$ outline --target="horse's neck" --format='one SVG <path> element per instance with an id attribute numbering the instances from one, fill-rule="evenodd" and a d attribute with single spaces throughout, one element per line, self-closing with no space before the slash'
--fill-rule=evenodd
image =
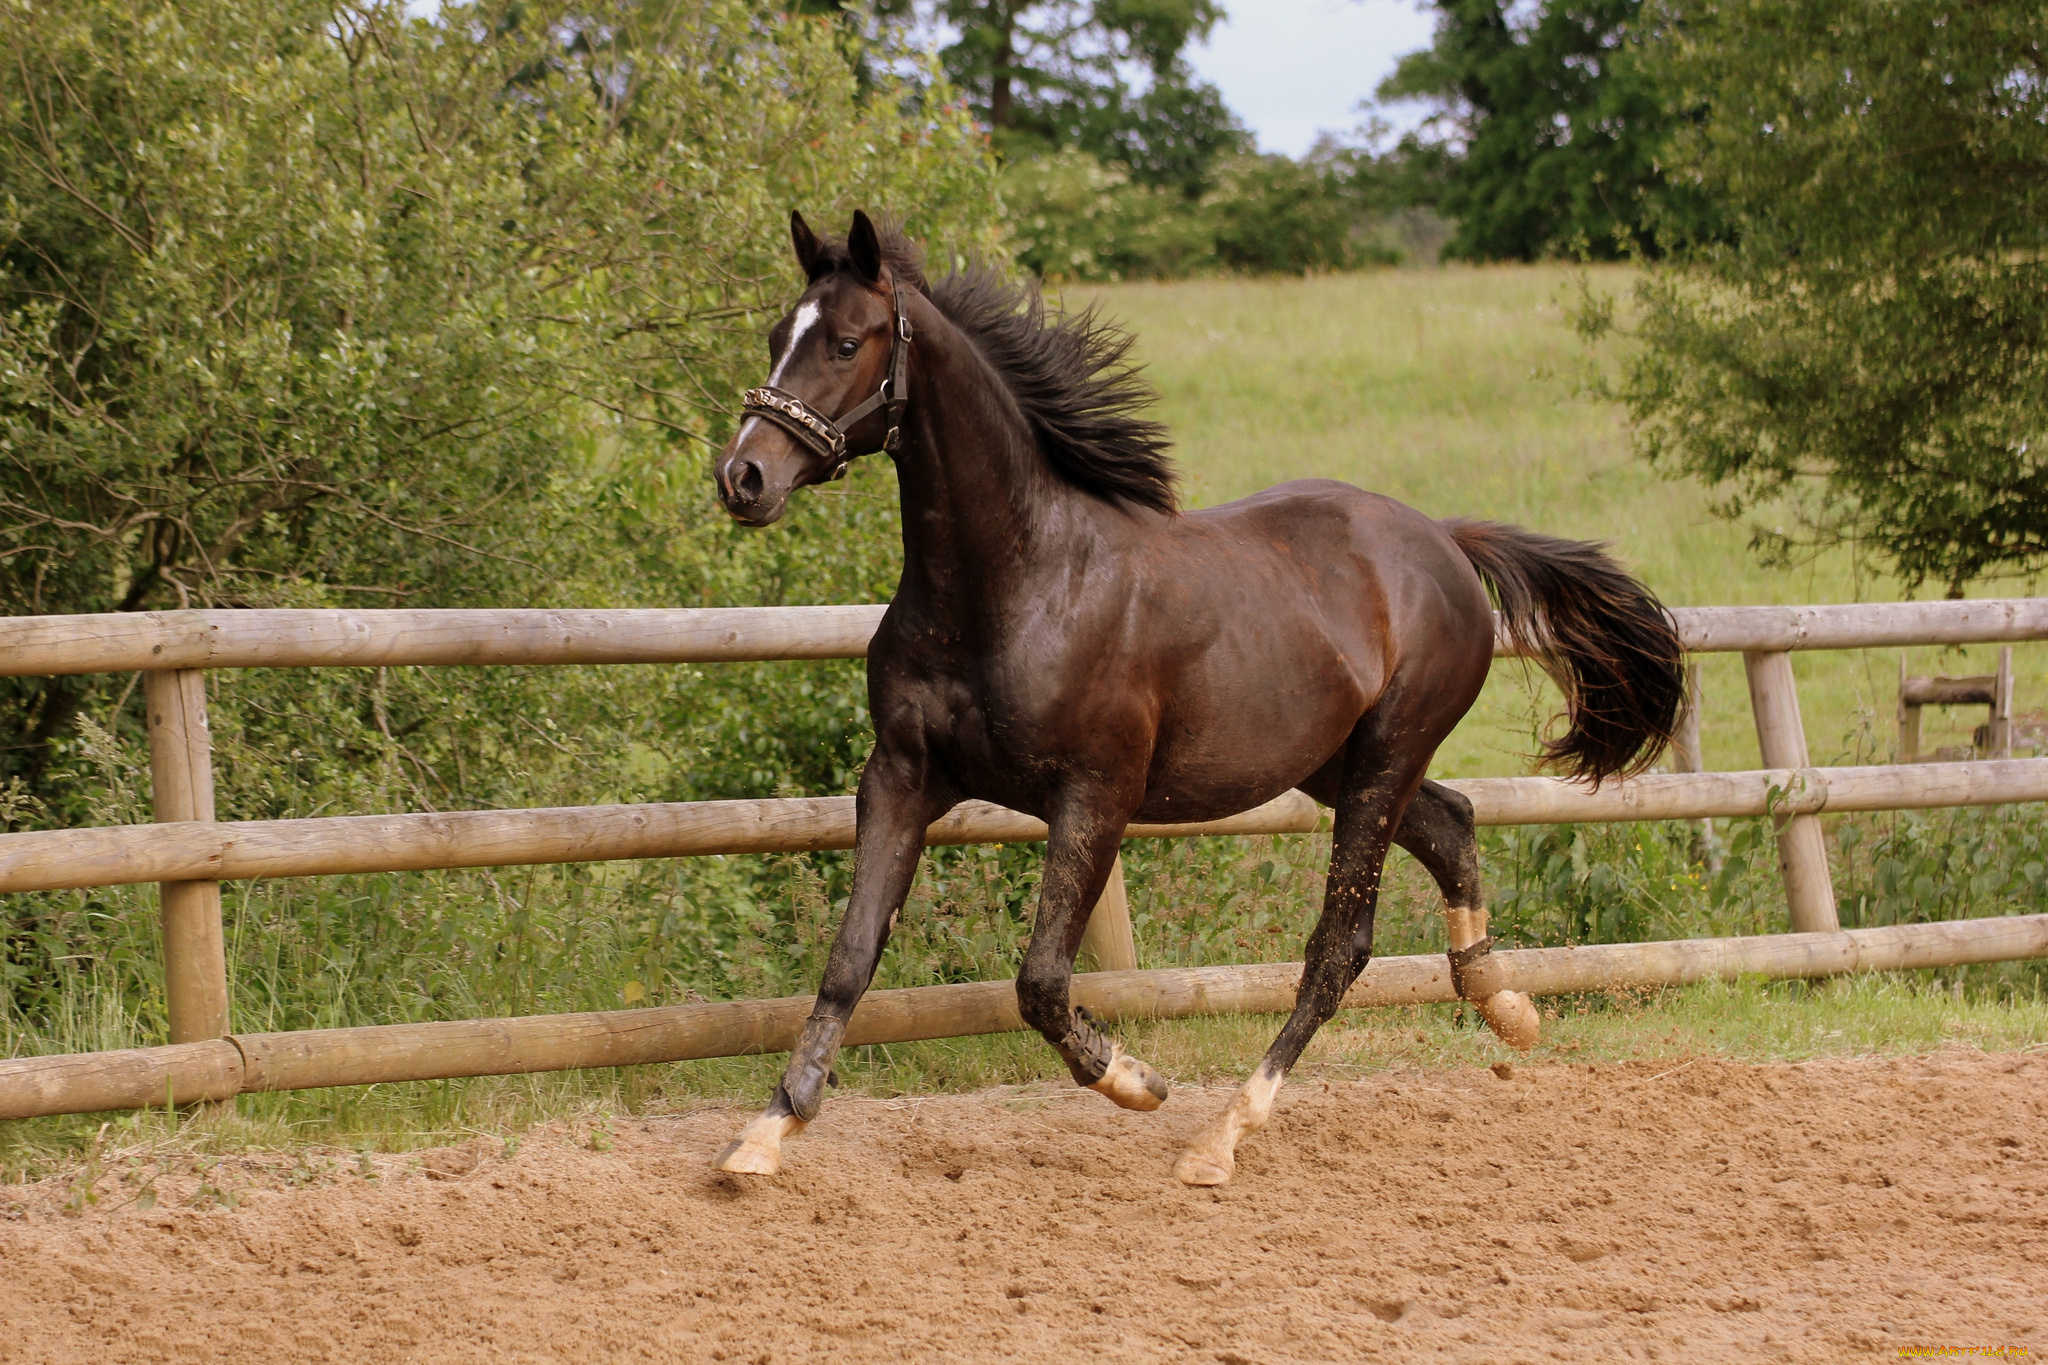
<path id="1" fill-rule="evenodd" d="M 919 321 L 920 363 L 903 449 L 896 458 L 901 495 L 905 569 L 898 596 L 944 614 L 983 615 L 1018 594 L 1030 592 L 1039 571 L 1059 555 L 1073 536 L 1085 533 L 1092 516 L 1084 495 L 1048 468 L 1014 402 L 965 337 L 948 324 L 938 327 Z"/>

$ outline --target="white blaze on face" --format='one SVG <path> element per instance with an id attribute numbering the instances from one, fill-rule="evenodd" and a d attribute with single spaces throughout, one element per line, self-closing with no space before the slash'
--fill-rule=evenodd
<path id="1" fill-rule="evenodd" d="M 821 311 L 816 301 L 805 302 L 797 311 L 789 339 L 768 378 L 767 387 L 778 386 L 804 335 L 818 321 Z M 743 424 L 739 437 L 742 442 L 749 436 L 754 426 L 763 419 L 751 416 Z"/>
<path id="2" fill-rule="evenodd" d="M 768 380 L 770 386 L 777 385 L 806 333 L 817 321 L 820 315 L 820 309 L 816 300 L 803 304 L 797 311 L 789 340 L 782 355 L 778 360 Z"/>

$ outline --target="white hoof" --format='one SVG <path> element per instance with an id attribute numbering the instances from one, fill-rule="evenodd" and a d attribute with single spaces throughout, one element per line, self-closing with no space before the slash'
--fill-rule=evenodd
<path id="1" fill-rule="evenodd" d="M 1167 1099 L 1169 1091 L 1167 1083 L 1158 1072 L 1140 1060 L 1126 1053 L 1120 1044 L 1115 1046 L 1111 1063 L 1102 1078 L 1086 1087 L 1104 1095 L 1122 1108 L 1144 1112 L 1156 1111 Z"/>
<path id="2" fill-rule="evenodd" d="M 1176 1161 L 1173 1170 L 1174 1177 L 1183 1184 L 1192 1187 L 1219 1187 L 1228 1183 L 1234 1173 L 1234 1157 L 1228 1154 L 1207 1153 L 1191 1148 L 1182 1152 Z"/>
<path id="3" fill-rule="evenodd" d="M 1227 1184 L 1235 1172 L 1235 1149 L 1243 1137 L 1264 1127 L 1269 1120 L 1284 1076 L 1261 1065 L 1214 1123 L 1204 1130 L 1176 1161 L 1173 1175 L 1184 1184 L 1196 1187 L 1212 1187 Z"/>
<path id="4" fill-rule="evenodd" d="M 1500 1040 L 1517 1051 L 1527 1051 L 1540 1040 L 1540 1014 L 1527 996 L 1519 992 L 1502 990 L 1478 1003 L 1477 1007 L 1482 1017 Z"/>
<path id="5" fill-rule="evenodd" d="M 806 1124 L 792 1115 L 774 1116 L 763 1114 L 751 1122 L 736 1139 L 721 1151 L 712 1163 L 715 1170 L 728 1173 L 772 1176 L 780 1172 L 782 1141 L 801 1132 Z"/>

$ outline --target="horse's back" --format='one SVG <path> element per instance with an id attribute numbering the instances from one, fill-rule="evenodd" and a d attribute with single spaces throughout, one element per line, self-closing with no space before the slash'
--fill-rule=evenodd
<path id="1" fill-rule="evenodd" d="M 1336 480 L 1312 479 L 1282 483 L 1240 500 L 1187 514 L 1188 529 L 1255 553 L 1262 550 L 1282 558 L 1314 596 L 1332 627 L 1346 634 L 1345 650 L 1380 650 L 1416 628 L 1432 630 L 1438 643 L 1461 627 L 1491 643 L 1492 623 L 1484 588 L 1474 568 L 1443 527 L 1422 512 L 1395 499 Z"/>

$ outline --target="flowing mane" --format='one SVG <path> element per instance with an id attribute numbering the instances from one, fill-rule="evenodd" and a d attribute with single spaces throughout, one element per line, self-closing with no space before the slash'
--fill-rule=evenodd
<path id="1" fill-rule="evenodd" d="M 1047 463 L 1068 482 L 1090 493 L 1172 514 L 1177 510 L 1176 475 L 1166 426 L 1142 414 L 1155 397 L 1127 356 L 1134 338 L 1089 308 L 1077 314 L 1050 314 L 1036 288 L 1013 285 L 986 267 L 969 267 L 930 285 L 923 274 L 920 250 L 891 224 L 877 230 L 883 259 L 896 279 L 917 289 L 970 338 L 1018 404 Z M 821 239 L 811 278 L 855 266 L 842 238 Z"/>
<path id="2" fill-rule="evenodd" d="M 933 304 L 970 337 L 1016 399 L 1050 465 L 1072 484 L 1102 497 L 1134 503 L 1171 514 L 1177 509 L 1176 476 L 1166 427 L 1142 413 L 1154 396 L 1127 357 L 1133 337 L 1100 317 L 1092 306 L 1076 315 L 1050 315 L 1038 290 L 1009 284 L 990 269 L 972 268 L 943 279 L 930 293 Z"/>

